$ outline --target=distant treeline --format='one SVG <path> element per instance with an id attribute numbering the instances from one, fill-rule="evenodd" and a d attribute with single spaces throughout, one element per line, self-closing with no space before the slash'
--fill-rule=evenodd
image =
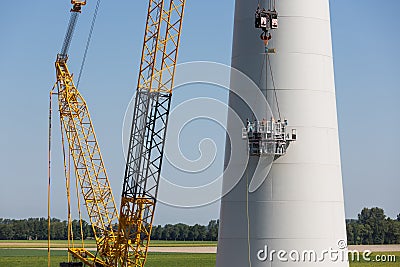
<path id="1" fill-rule="evenodd" d="M 400 244 L 400 213 L 395 220 L 386 216 L 383 209 L 379 208 L 364 208 L 358 216 L 358 219 L 346 220 L 348 243 L 350 245 L 389 244 Z M 181 223 L 173 225 L 171 224 L 154 226 L 153 229 L 151 239 L 156 240 L 199 241 L 216 241 L 218 237 L 219 220 L 211 220 L 207 226 L 197 224 L 192 226 Z M 47 240 L 48 226 L 46 218 L 31 218 L 23 220 L 0 219 L 0 240 Z M 51 219 L 51 239 L 56 240 L 66 240 L 68 235 L 67 228 L 67 222 L 56 219 Z M 85 239 L 93 238 L 93 234 L 91 226 L 84 220 L 82 226 Z M 75 220 L 72 223 L 72 231 L 75 238 L 81 238 L 79 221 Z"/>
<path id="2" fill-rule="evenodd" d="M 153 227 L 152 236 L 152 240 L 173 240 L 184 241 L 188 240 L 193 241 L 216 241 L 218 234 L 218 220 L 211 220 L 207 226 L 203 226 L 198 224 L 191 226 L 182 223 L 173 225 L 171 223 L 164 226 L 159 225 Z M 10 219 L 0 219 L 0 240 L 48 240 L 48 222 L 46 218 L 31 218 L 29 219 L 18 220 Z M 52 240 L 66 240 L 68 237 L 68 230 L 67 221 L 63 221 L 56 219 L 51 219 L 51 228 L 50 235 Z M 83 220 L 82 227 L 84 235 L 84 239 L 93 238 L 93 232 L 90 224 Z M 72 232 L 75 239 L 81 239 L 79 220 L 74 220 L 72 223 Z"/>
<path id="3" fill-rule="evenodd" d="M 400 244 L 400 213 L 396 219 L 392 219 L 386 216 L 383 209 L 375 207 L 370 209 L 365 207 L 358 216 L 357 220 L 346 220 L 347 228 L 347 236 L 349 245 L 361 245 L 384 244 Z"/>
<path id="4" fill-rule="evenodd" d="M 207 226 L 197 224 L 193 226 L 186 225 L 181 223 L 173 225 L 169 224 L 163 226 L 159 225 L 153 227 L 152 236 L 150 237 L 154 240 L 166 240 L 189 241 L 217 241 L 218 237 L 219 220 L 211 220 Z"/>
<path id="5" fill-rule="evenodd" d="M 47 218 L 33 218 L 20 220 L 8 219 L 0 219 L 0 240 L 48 240 L 48 222 Z M 52 240 L 67 240 L 68 236 L 68 232 L 67 221 L 62 221 L 58 219 L 51 219 L 51 228 L 50 235 Z M 90 224 L 83 220 L 82 223 L 82 227 L 85 239 L 89 237 L 93 237 L 93 233 Z M 72 233 L 75 239 L 81 236 L 80 225 L 78 220 L 74 220 L 72 223 Z"/>

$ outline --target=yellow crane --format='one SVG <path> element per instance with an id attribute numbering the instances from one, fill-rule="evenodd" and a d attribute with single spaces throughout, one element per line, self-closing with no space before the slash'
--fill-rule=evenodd
<path id="1" fill-rule="evenodd" d="M 164 149 L 164 145 L 169 113 L 181 32 L 182 22 L 186 0 L 171 0 L 167 2 L 162 0 L 149 0 L 147 20 L 142 52 L 142 56 L 136 94 L 129 146 L 122 193 L 118 236 L 123 240 L 118 242 L 121 252 L 126 254 L 121 255 L 121 259 L 127 259 L 130 266 L 144 266 L 150 239 L 156 203 Z M 130 256 L 126 255 L 130 250 L 135 252 Z"/>
<path id="2" fill-rule="evenodd" d="M 119 214 L 117 209 L 94 129 L 86 102 L 75 85 L 73 77 L 67 66 L 69 48 L 79 15 L 86 1 L 72 0 L 71 16 L 61 51 L 57 56 L 55 65 L 56 69 L 58 105 L 62 132 L 63 147 L 65 146 L 73 167 L 77 186 L 83 199 L 96 241 L 97 250 L 94 254 L 86 249 L 83 240 L 81 246 L 75 246 L 74 242 L 69 242 L 68 252 L 75 259 L 81 262 L 80 265 L 73 262 L 63 263 L 59 266 L 82 266 L 82 264 L 93 267 L 130 266 L 141 267 L 145 264 L 149 245 L 157 196 L 170 106 L 185 5 L 186 0 L 149 0 L 148 11 L 139 77 L 137 88 L 133 120 Z M 70 208 L 70 196 L 71 178 L 69 174 L 69 165 L 64 155 L 64 164 L 66 177 L 68 204 Z M 68 219 L 68 238 L 71 239 L 71 217 L 69 209 Z M 64 144 L 64 137 L 68 141 Z"/>

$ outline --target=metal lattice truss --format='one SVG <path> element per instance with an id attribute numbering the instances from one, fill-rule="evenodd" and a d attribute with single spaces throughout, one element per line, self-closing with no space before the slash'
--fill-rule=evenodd
<path id="1" fill-rule="evenodd" d="M 185 4 L 185 0 L 156 1 L 150 0 L 139 77 L 135 101 L 135 105 L 123 189 L 122 194 L 118 237 L 119 237 L 120 265 L 140 267 L 144 266 L 147 254 L 151 233 L 157 196 L 163 156 L 165 140 L 177 59 Z"/>
<path id="2" fill-rule="evenodd" d="M 67 59 L 65 56 L 59 56 L 56 63 L 56 69 L 60 118 L 61 124 L 68 142 L 68 151 L 73 160 L 76 178 L 78 181 L 84 201 L 93 229 L 97 244 L 98 253 L 100 257 L 98 259 L 84 248 L 69 248 L 69 252 L 90 266 L 96 266 L 96 263 L 106 266 L 115 256 L 116 231 L 113 229 L 113 225 L 117 223 L 118 215 L 115 203 L 106 171 L 86 102 L 74 85 L 72 76 L 69 71 L 66 63 Z"/>

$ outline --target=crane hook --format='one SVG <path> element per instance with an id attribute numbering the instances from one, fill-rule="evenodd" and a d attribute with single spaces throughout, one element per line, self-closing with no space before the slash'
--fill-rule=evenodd
<path id="1" fill-rule="evenodd" d="M 82 1 L 75 0 L 71 0 L 71 3 L 73 6 L 71 10 L 71 12 L 76 12 L 81 13 L 81 7 L 85 5 L 86 5 L 86 0 Z"/>

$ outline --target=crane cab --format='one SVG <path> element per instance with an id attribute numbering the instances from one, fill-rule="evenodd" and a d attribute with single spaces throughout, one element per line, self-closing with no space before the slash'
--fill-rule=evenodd
<path id="1" fill-rule="evenodd" d="M 86 0 L 85 1 L 71 0 L 71 3 L 73 6 L 71 10 L 71 12 L 76 12 L 81 13 L 81 7 L 85 5 L 86 5 Z"/>

